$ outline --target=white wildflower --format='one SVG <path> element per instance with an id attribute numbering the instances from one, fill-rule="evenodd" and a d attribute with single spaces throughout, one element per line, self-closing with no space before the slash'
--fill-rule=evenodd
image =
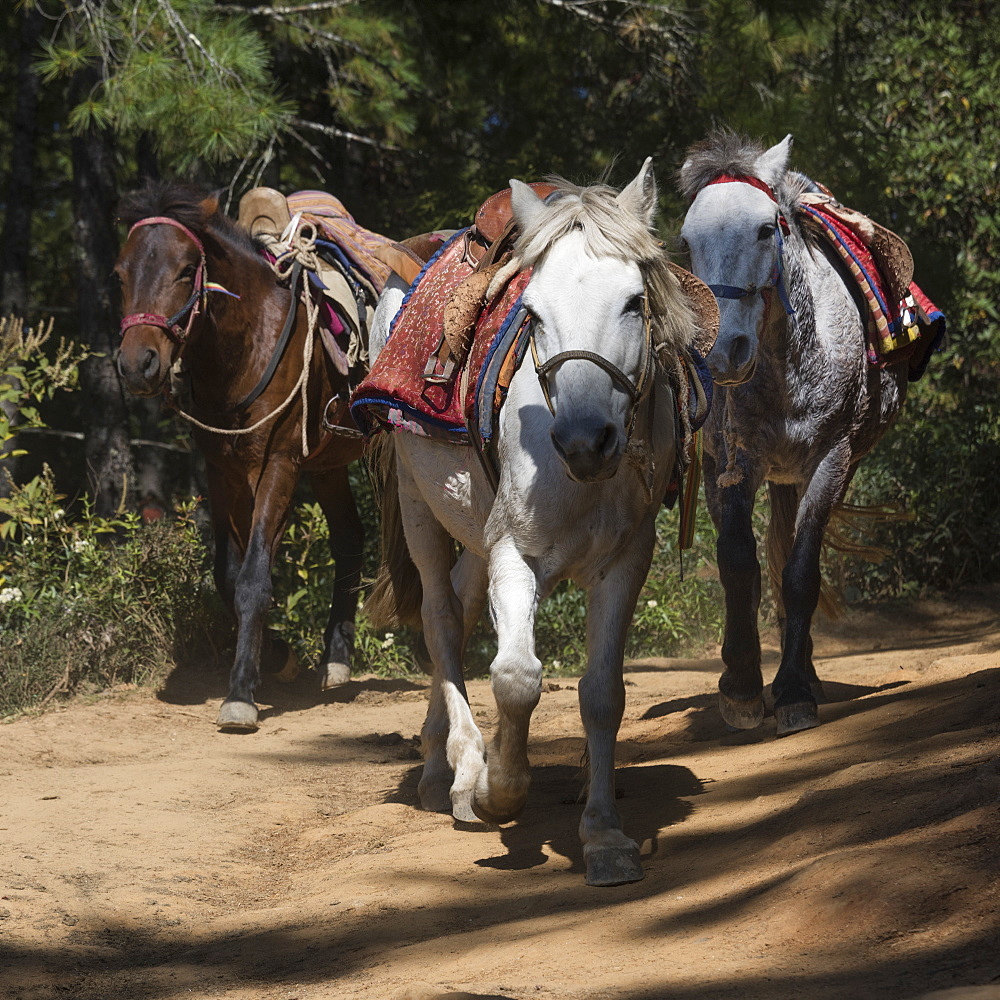
<path id="1" fill-rule="evenodd" d="M 91 542 L 86 539 L 78 539 L 73 544 L 73 551 L 76 553 L 80 553 L 87 550 L 91 547 Z"/>
<path id="2" fill-rule="evenodd" d="M 4 604 L 23 600 L 23 593 L 18 587 L 8 587 L 0 590 L 0 604 Z"/>
<path id="3" fill-rule="evenodd" d="M 53 515 L 55 520 L 59 520 L 63 518 L 65 514 L 65 510 L 60 508 L 55 510 Z"/>
<path id="4" fill-rule="evenodd" d="M 381 644 L 381 648 L 386 649 L 392 647 L 394 644 L 394 633 L 390 632 L 387 632 L 383 641 Z"/>
<path id="5" fill-rule="evenodd" d="M 658 607 L 658 602 L 654 599 L 651 599 L 646 602 L 646 607 L 652 609 Z"/>

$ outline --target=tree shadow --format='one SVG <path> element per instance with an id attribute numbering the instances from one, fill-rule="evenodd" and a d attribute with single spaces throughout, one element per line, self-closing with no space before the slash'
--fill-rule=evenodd
<path id="1" fill-rule="evenodd" d="M 585 869 L 578 828 L 583 806 L 585 776 L 582 770 L 568 765 L 550 765 L 533 768 L 531 789 L 525 811 L 515 823 L 500 828 L 500 839 L 507 853 L 475 861 L 478 866 L 500 870 L 523 870 L 544 864 L 550 859 L 544 848 L 570 861 L 569 873 L 582 874 Z M 646 860 L 657 853 L 661 831 L 686 819 L 694 809 L 683 797 L 702 794 L 702 783 L 688 768 L 678 765 L 659 764 L 646 766 L 618 768 L 616 772 L 616 796 L 625 834 L 637 842 Z"/>

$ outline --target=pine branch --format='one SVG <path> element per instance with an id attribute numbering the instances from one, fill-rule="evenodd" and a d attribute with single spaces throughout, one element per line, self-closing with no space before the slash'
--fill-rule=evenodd
<path id="1" fill-rule="evenodd" d="M 607 17 L 588 9 L 597 3 L 607 4 L 615 3 L 624 8 L 627 14 L 639 10 L 671 15 L 679 26 L 688 20 L 682 12 L 642 0 L 538 0 L 538 2 L 567 11 L 604 29 L 634 29 L 635 25 L 620 18 Z M 676 37 L 678 26 L 665 26 L 649 21 L 642 24 L 642 30 L 653 32 L 665 38 Z"/>
<path id="2" fill-rule="evenodd" d="M 391 144 L 382 142 L 378 140 L 334 127 L 298 118 L 290 118 L 290 124 L 301 128 L 310 129 L 335 138 L 341 138 L 354 142 L 371 146 L 385 151 L 400 152 L 400 148 Z"/>
<path id="3" fill-rule="evenodd" d="M 268 16 L 327 11 L 334 11 L 362 1 L 360 0 L 318 0 L 318 2 L 292 6 L 282 7 L 262 6 L 249 8 L 234 4 L 217 4 L 216 9 L 231 12 L 252 15 L 261 15 Z"/>

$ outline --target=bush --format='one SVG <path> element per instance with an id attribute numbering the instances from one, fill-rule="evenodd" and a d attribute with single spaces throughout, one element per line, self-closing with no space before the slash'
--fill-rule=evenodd
<path id="1" fill-rule="evenodd" d="M 89 509 L 72 522 L 66 518 L 61 496 L 55 492 L 50 471 L 45 472 L 0 502 L 0 509 L 8 518 L 2 526 L 5 543 L 0 554 L 0 660 L 5 664 L 0 689 L 0 716 L 29 708 L 61 694 L 128 683 L 144 683 L 160 676 L 206 641 L 213 617 L 210 582 L 206 576 L 207 553 L 193 516 L 193 503 L 175 519 L 145 524 L 134 514 L 110 520 L 94 516 Z"/>

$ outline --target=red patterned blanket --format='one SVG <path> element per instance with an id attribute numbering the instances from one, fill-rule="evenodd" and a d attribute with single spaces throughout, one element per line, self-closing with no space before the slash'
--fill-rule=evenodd
<path id="1" fill-rule="evenodd" d="M 466 358 L 444 368 L 436 362 L 443 343 L 446 309 L 463 283 L 476 271 L 466 252 L 464 230 L 458 230 L 426 264 L 410 288 L 390 328 L 389 339 L 369 373 L 352 395 L 351 411 L 359 427 L 368 435 L 379 429 L 404 430 L 461 444 L 469 443 L 470 435 L 481 444 L 492 439 L 494 419 L 525 348 L 527 338 L 521 335 L 527 324 L 527 315 L 519 303 L 531 271 L 520 272 L 480 311 Z"/>

